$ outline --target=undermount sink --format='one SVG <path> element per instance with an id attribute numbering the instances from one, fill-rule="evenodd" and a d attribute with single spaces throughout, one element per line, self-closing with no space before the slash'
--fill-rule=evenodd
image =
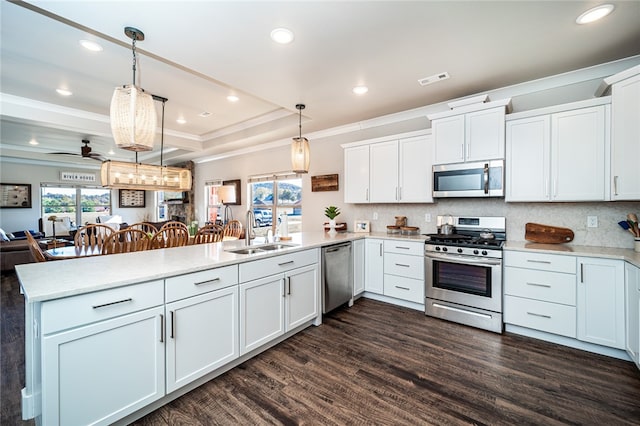
<path id="1" fill-rule="evenodd" d="M 295 247 L 296 246 L 290 244 L 274 243 L 275 244 L 270 244 L 258 246 L 259 249 L 268 251 L 277 250 L 285 248 Z"/>
<path id="2" fill-rule="evenodd" d="M 237 254 L 253 254 L 261 252 L 265 252 L 259 248 L 253 248 L 247 247 L 249 248 L 242 248 L 225 250 L 225 251 Z"/>

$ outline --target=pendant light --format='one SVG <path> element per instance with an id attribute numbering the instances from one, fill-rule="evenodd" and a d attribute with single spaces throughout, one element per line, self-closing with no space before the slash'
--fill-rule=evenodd
<path id="1" fill-rule="evenodd" d="M 299 137 L 294 137 L 291 149 L 291 159 L 293 172 L 298 173 L 308 173 L 310 160 L 310 156 L 309 143 L 307 138 L 302 137 L 301 130 L 301 118 L 302 110 L 306 108 L 304 104 L 297 104 L 295 108 L 299 110 Z"/>
<path id="2" fill-rule="evenodd" d="M 127 36 L 132 39 L 133 67 L 133 84 L 121 86 L 115 88 L 111 102 L 110 111 L 110 119 L 112 132 L 116 145 L 120 148 L 132 151 L 152 151 L 156 129 L 157 114 L 152 96 L 136 85 L 136 66 L 137 62 L 136 51 L 136 41 L 144 41 L 144 32 L 132 27 L 125 27 L 124 31 Z"/>

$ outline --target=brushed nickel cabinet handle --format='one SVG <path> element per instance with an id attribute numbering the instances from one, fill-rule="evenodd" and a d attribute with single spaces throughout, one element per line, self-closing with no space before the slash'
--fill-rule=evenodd
<path id="1" fill-rule="evenodd" d="M 93 309 L 97 309 L 105 307 L 123 303 L 130 302 L 132 301 L 132 298 L 128 298 L 126 299 L 120 300 L 103 304 L 97 305 L 93 305 L 92 307 Z"/>
<path id="2" fill-rule="evenodd" d="M 291 295 L 291 277 L 287 277 L 287 285 L 288 289 L 287 294 L 290 295 Z"/>
<path id="3" fill-rule="evenodd" d="M 406 264 L 395 263 L 396 266 L 405 267 L 410 267 L 410 265 Z"/>
<path id="4" fill-rule="evenodd" d="M 278 266 L 282 266 L 290 264 L 292 264 L 295 262 L 292 260 L 289 261 L 281 263 L 278 263 Z"/>
<path id="5" fill-rule="evenodd" d="M 541 287 L 547 288 L 551 288 L 551 285 L 545 284 L 536 283 L 530 282 L 526 282 L 527 285 Z"/>
<path id="6" fill-rule="evenodd" d="M 582 263 L 580 263 L 580 282 L 583 283 L 584 283 L 584 264 Z"/>
<path id="7" fill-rule="evenodd" d="M 160 314 L 160 342 L 163 343 L 164 343 L 164 315 L 162 314 Z"/>
<path id="8" fill-rule="evenodd" d="M 534 263 L 547 264 L 551 264 L 551 261 L 547 261 L 535 260 L 527 259 L 527 262 Z"/>
<path id="9" fill-rule="evenodd" d="M 171 322 L 170 337 L 170 338 L 175 339 L 175 324 L 176 320 L 175 316 L 174 311 L 170 311 Z"/>
<path id="10" fill-rule="evenodd" d="M 400 286 L 396 286 L 398 285 L 394 286 L 399 289 L 405 290 L 409 291 L 410 289 L 411 288 Z"/>
<path id="11" fill-rule="evenodd" d="M 528 315 L 544 318 L 549 319 L 551 319 L 551 316 L 549 315 L 540 314 L 532 312 L 527 312 Z"/>
<path id="12" fill-rule="evenodd" d="M 220 279 L 218 276 L 217 278 L 213 278 L 213 279 L 200 282 L 196 282 L 193 284 L 197 286 L 201 285 L 214 283 L 220 281 Z"/>
<path id="13" fill-rule="evenodd" d="M 618 176 L 614 176 L 614 182 L 613 180 L 614 186 L 614 194 L 615 196 L 619 195 L 618 192 Z"/>

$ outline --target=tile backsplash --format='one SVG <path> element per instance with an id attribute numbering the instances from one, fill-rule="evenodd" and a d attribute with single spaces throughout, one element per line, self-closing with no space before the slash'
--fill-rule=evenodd
<path id="1" fill-rule="evenodd" d="M 436 233 L 436 215 L 471 216 L 506 216 L 508 241 L 525 241 L 525 224 L 530 222 L 569 228 L 576 234 L 574 240 L 567 244 L 608 247 L 633 248 L 633 236 L 619 226 L 618 222 L 626 219 L 627 213 L 635 213 L 640 217 L 640 202 L 556 203 L 507 203 L 502 199 L 442 199 L 433 204 L 393 204 L 349 205 L 349 214 L 355 219 L 370 220 L 372 232 L 386 232 L 386 226 L 395 224 L 395 215 L 407 216 L 409 226 L 419 226 L 421 233 Z M 587 216 L 598 216 L 598 227 L 594 228 L 587 227 Z M 425 214 L 431 214 L 431 222 L 425 222 Z M 378 218 L 374 221 L 374 212 Z"/>

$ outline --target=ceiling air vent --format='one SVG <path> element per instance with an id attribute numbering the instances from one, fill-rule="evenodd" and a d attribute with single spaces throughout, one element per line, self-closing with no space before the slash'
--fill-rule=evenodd
<path id="1" fill-rule="evenodd" d="M 444 80 L 451 78 L 447 72 L 443 72 L 421 79 L 417 80 L 421 86 L 424 86 Z"/>
<path id="2" fill-rule="evenodd" d="M 207 111 L 205 111 L 198 114 L 200 117 L 207 117 L 211 115 L 211 113 Z"/>

